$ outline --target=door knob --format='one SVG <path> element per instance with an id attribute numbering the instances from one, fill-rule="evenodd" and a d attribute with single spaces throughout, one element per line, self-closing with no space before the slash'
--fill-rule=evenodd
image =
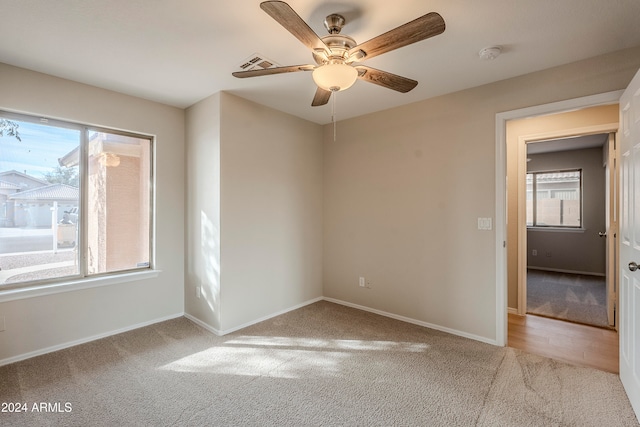
<path id="1" fill-rule="evenodd" d="M 608 234 L 606 232 L 598 232 L 599 237 L 604 237 Z"/>
<path id="2" fill-rule="evenodd" d="M 632 261 L 628 265 L 629 270 L 633 272 L 637 270 L 638 270 L 639 266 L 637 263 Z"/>

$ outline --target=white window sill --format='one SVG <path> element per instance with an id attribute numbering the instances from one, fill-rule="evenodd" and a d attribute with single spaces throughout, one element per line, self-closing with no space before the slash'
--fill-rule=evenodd
<path id="1" fill-rule="evenodd" d="M 548 227 L 527 227 L 527 231 L 532 231 L 553 232 L 576 233 L 582 233 L 586 232 L 586 229 L 582 228 Z"/>
<path id="2" fill-rule="evenodd" d="M 55 283 L 3 290 L 0 288 L 0 303 L 10 301 L 61 293 L 86 289 L 147 279 L 157 277 L 161 272 L 161 270 L 145 270 L 97 277 L 85 278 L 64 282 Z"/>

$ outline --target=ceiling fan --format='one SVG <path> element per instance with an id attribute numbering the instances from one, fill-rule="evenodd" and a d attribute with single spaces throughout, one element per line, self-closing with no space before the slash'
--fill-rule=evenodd
<path id="1" fill-rule="evenodd" d="M 318 87 L 311 106 L 319 106 L 327 104 L 333 92 L 341 91 L 350 87 L 358 79 L 379 85 L 400 92 L 405 93 L 413 89 L 418 83 L 414 80 L 359 64 L 361 62 L 379 55 L 440 34 L 445 31 L 445 23 L 442 17 L 436 12 L 429 13 L 358 45 L 352 37 L 340 34 L 345 22 L 344 17 L 338 14 L 332 14 L 326 17 L 324 24 L 330 35 L 320 38 L 285 1 L 265 1 L 260 4 L 261 8 L 311 50 L 316 65 L 301 65 L 277 67 L 234 72 L 233 76 L 243 78 L 302 71 L 312 71 L 314 81 Z"/>

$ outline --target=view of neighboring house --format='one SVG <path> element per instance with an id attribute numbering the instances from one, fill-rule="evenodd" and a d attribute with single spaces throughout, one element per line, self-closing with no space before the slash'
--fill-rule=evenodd
<path id="1" fill-rule="evenodd" d="M 17 171 L 10 171 L 0 172 L 0 227 L 50 228 L 52 224 L 52 209 L 57 206 L 56 222 L 62 219 L 65 212 L 78 207 L 79 193 L 78 188 L 63 184 L 52 184 L 48 182 Z"/>
<path id="2" fill-rule="evenodd" d="M 118 133 L 91 131 L 88 135 L 86 173 L 87 178 L 82 197 L 86 198 L 85 207 L 89 217 L 81 234 L 91 255 L 87 257 L 86 271 L 90 274 L 126 270 L 133 268 L 148 268 L 150 264 L 151 184 L 151 165 L 152 143 L 150 138 L 141 138 Z M 75 245 L 78 240 L 76 226 L 79 220 L 79 207 L 81 203 L 81 189 L 60 171 L 77 171 L 80 163 L 80 145 L 68 144 L 65 150 L 55 151 L 48 156 L 49 162 L 37 167 L 51 169 L 45 176 L 54 175 L 56 184 L 17 171 L 15 166 L 9 171 L 0 173 L 1 193 L 0 227 L 39 230 L 49 229 L 56 238 L 58 248 Z M 60 127 L 39 125 L 38 137 L 24 138 L 23 144 L 30 144 L 30 150 L 39 153 L 41 140 L 54 139 Z M 48 249 L 41 241 L 36 242 L 33 233 L 21 243 L 31 251 Z M 7 242 L 8 250 L 13 251 L 19 245 Z M 26 122 L 15 122 L 26 128 Z M 51 159 L 56 159 L 56 166 Z"/>

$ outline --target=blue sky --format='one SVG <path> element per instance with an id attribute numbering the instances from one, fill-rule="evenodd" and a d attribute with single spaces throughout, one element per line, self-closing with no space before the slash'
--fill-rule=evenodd
<path id="1" fill-rule="evenodd" d="M 6 136 L 0 137 L 0 172 L 15 170 L 41 179 L 45 173 L 50 171 L 58 165 L 58 159 L 71 151 L 79 145 L 80 137 L 80 130 L 68 129 L 32 123 L 11 120 L 19 124 L 18 131 L 22 140 L 20 141 L 13 137 Z"/>

